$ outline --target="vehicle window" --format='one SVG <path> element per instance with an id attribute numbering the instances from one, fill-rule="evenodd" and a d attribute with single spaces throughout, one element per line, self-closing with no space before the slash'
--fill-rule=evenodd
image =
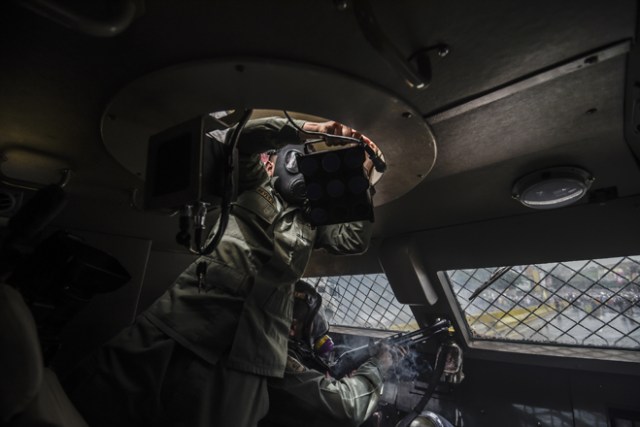
<path id="1" fill-rule="evenodd" d="M 452 270 L 446 272 L 452 289 L 473 338 L 480 340 L 494 339 L 512 341 L 628 349 L 640 349 L 640 256 L 514 266 L 470 301 L 471 295 L 489 279 L 496 268 Z"/>
<path id="2" fill-rule="evenodd" d="M 405 331 L 419 329 L 409 306 L 397 302 L 385 274 L 367 274 L 365 275 L 318 277 L 312 277 L 303 279 L 315 286 L 323 298 L 323 310 L 330 325 L 386 330 Z"/>

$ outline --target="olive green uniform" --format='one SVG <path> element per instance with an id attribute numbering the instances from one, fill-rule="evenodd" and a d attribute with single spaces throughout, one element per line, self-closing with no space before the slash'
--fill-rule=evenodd
<path id="1" fill-rule="evenodd" d="M 359 367 L 352 376 L 337 380 L 328 378 L 319 371 L 306 368 L 294 355 L 290 355 L 284 377 L 270 379 L 268 384 L 270 404 L 269 414 L 264 421 L 260 423 L 260 427 L 294 427 L 303 425 L 307 427 L 322 426 L 358 426 L 368 419 L 375 410 L 382 389 L 383 379 L 375 358 L 371 359 Z"/>
<path id="2" fill-rule="evenodd" d="M 299 141 L 296 129 L 281 119 L 268 118 L 250 121 L 242 132 L 239 144 L 239 197 L 233 208 L 225 234 L 213 252 L 200 257 L 180 275 L 173 286 L 137 319 L 136 323 L 105 346 L 99 357 L 100 370 L 73 394 L 76 403 L 91 425 L 107 425 L 116 421 L 121 425 L 181 425 L 252 426 L 265 414 L 268 407 L 265 377 L 282 377 L 285 368 L 288 332 L 291 324 L 293 283 L 302 275 L 314 248 L 323 248 L 335 254 L 354 254 L 366 251 L 371 231 L 369 221 L 312 228 L 303 218 L 298 208 L 287 206 L 273 188 L 260 160 L 259 153 Z M 206 262 L 206 280 L 203 289 L 199 290 L 196 268 L 199 262 Z M 97 400 L 118 400 L 109 411 L 99 411 Z M 103 393 L 96 397 L 95 389 Z"/>

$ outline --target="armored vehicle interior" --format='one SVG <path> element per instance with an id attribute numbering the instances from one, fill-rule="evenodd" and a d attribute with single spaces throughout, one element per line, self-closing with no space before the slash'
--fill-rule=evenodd
<path id="1" fill-rule="evenodd" d="M 172 204 L 149 206 L 147 147 L 149 138 L 177 125 L 210 114 L 237 124 L 239 111 L 253 110 L 252 117 L 283 116 L 285 110 L 298 119 L 339 121 L 367 135 L 381 150 L 387 169 L 375 176 L 373 240 L 366 254 L 347 257 L 315 252 L 304 276 L 321 291 L 336 347 L 347 349 L 446 319 L 452 326 L 411 347 L 411 354 L 388 380 L 370 426 L 395 426 L 414 409 L 422 425 L 438 425 L 431 412 L 459 427 L 520 426 L 640 426 L 640 48 L 637 43 L 638 9 L 636 1 L 411 1 L 321 0 L 277 2 L 244 0 L 130 0 L 85 2 L 80 0 L 14 0 L 0 3 L 0 207 L 3 281 L 22 265 L 18 280 L 38 326 L 43 361 L 53 371 L 61 375 L 128 325 L 168 288 L 195 256 L 176 242 L 180 217 Z M 4 370 L 31 351 L 5 341 L 1 348 Z M 3 372 L 1 393 L 13 393 L 18 380 Z M 71 281 L 81 296 L 59 298 Z M 171 160 L 159 170 L 172 178 Z M 215 208 L 207 217 L 207 229 L 215 224 Z M 13 325 L 9 311 L 4 310 L 3 323 Z M 59 272 L 73 258 L 73 271 Z"/>

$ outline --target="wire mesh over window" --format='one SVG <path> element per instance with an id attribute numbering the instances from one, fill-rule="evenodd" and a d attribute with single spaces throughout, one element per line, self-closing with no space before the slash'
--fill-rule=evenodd
<path id="1" fill-rule="evenodd" d="M 474 339 L 497 339 L 511 341 L 545 343 L 640 350 L 640 256 L 625 257 L 531 265 L 514 266 L 471 301 L 470 296 L 490 278 L 496 268 L 487 268 L 446 271 L 458 303 L 464 314 L 469 328 Z"/>
<path id="2" fill-rule="evenodd" d="M 307 278 L 303 279 L 315 286 L 323 298 L 323 309 L 329 324 L 337 326 L 359 327 L 373 329 L 405 331 L 419 329 L 409 306 L 398 303 L 384 274 L 368 274 L 366 275 L 319 277 Z"/>

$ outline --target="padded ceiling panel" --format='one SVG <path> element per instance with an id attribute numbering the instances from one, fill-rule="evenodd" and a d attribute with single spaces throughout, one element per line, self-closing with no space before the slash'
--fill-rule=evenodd
<path id="1" fill-rule="evenodd" d="M 399 200 L 376 210 L 376 229 L 378 235 L 390 236 L 415 231 L 512 215 L 531 214 L 532 210 L 526 209 L 510 197 L 512 185 L 517 178 L 537 169 L 562 165 L 578 165 L 590 171 L 597 177 L 592 190 L 616 186 L 621 197 L 640 193 L 640 172 L 622 136 L 622 110 L 625 58 L 620 57 L 554 80 L 437 124 L 434 129 L 439 146 L 439 156 L 433 171 L 421 185 Z"/>
<path id="2" fill-rule="evenodd" d="M 575 143 L 587 139 L 608 138 L 622 135 L 623 91 L 626 58 L 622 56 L 567 75 L 437 124 L 433 128 L 438 140 L 439 154 L 437 163 L 428 180 L 471 170 L 565 144 Z"/>
<path id="3" fill-rule="evenodd" d="M 636 3 L 630 0 L 612 2 L 602 1 L 543 1 L 525 2 L 504 0 L 500 1 L 437 1 L 403 1 L 397 2 L 377 1 L 375 10 L 388 34 L 408 56 L 421 48 L 443 43 L 450 47 L 450 53 L 444 59 L 432 54 L 433 72 L 432 85 L 427 89 L 409 96 L 428 115 L 532 73 L 609 44 L 634 37 Z"/>
<path id="4" fill-rule="evenodd" d="M 459 174 L 426 183 L 397 201 L 376 209 L 375 234 L 380 237 L 397 235 L 419 230 L 435 229 L 455 224 L 467 224 L 494 218 L 527 215 L 526 221 L 533 221 L 535 216 L 542 213 L 524 207 L 511 198 L 512 185 L 516 178 L 521 176 L 523 170 L 530 171 L 559 164 L 571 164 L 582 165 L 591 171 L 596 178 L 592 188 L 594 190 L 617 186 L 619 193 L 624 196 L 640 193 L 640 176 L 635 163 L 622 149 L 626 149 L 625 143 L 618 138 L 600 139 L 580 141 L 580 148 L 573 145 L 565 145 L 510 161 L 503 162 L 463 174 Z M 588 201 L 584 199 L 579 203 L 584 205 Z M 611 147 L 622 148 L 617 150 Z"/>

